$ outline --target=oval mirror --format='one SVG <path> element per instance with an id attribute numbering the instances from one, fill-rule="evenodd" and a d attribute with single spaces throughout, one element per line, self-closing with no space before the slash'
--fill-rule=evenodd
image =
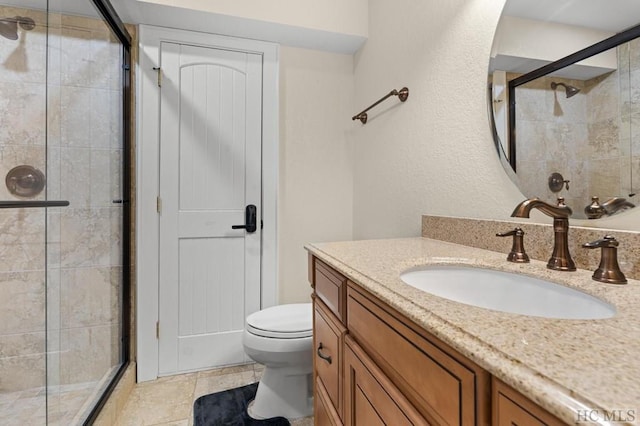
<path id="1" fill-rule="evenodd" d="M 595 220 L 640 211 L 634 208 L 640 199 L 640 146 L 640 37 L 640 2 L 632 0 L 538 0 L 533 7 L 529 0 L 507 0 L 493 43 L 488 78 L 488 97 L 490 117 L 496 148 L 506 171 L 527 198 L 536 197 L 552 202 L 561 196 L 574 212 L 572 218 Z"/>

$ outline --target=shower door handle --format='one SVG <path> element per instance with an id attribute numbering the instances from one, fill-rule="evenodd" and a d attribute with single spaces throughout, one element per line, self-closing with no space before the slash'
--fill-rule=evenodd
<path id="1" fill-rule="evenodd" d="M 60 207 L 69 206 L 69 201 L 65 200 L 43 200 L 41 201 L 35 200 L 33 201 L 0 201 L 0 209 L 23 208 L 53 207 Z"/>
<path id="2" fill-rule="evenodd" d="M 245 225 L 233 225 L 231 229 L 245 229 L 247 233 L 252 233 L 256 231 L 257 227 L 257 209 L 255 205 L 250 204 L 246 206 L 245 211 Z"/>

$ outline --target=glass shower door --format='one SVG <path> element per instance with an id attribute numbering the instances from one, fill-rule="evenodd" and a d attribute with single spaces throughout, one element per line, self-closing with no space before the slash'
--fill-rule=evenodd
<path id="1" fill-rule="evenodd" d="M 73 1 L 49 0 L 48 77 L 47 175 L 51 178 L 47 191 L 47 198 L 69 200 L 70 206 L 48 210 L 47 225 L 47 407 L 49 423 L 62 425 L 83 424 L 122 364 L 123 227 L 122 180 L 123 162 L 122 65 L 123 51 L 120 43 L 90 1 L 76 2 L 73 10 L 68 9 Z"/>
<path id="2" fill-rule="evenodd" d="M 125 153 L 123 149 L 123 47 L 90 1 L 34 0 L 27 4 L 22 0 L 0 0 L 0 425 L 80 425 L 86 422 L 125 361 L 123 335 L 123 251 L 128 237 L 124 233 L 123 174 Z"/>
<path id="3" fill-rule="evenodd" d="M 46 257 L 45 251 L 46 215 L 44 208 L 17 208 L 16 203 L 28 202 L 33 203 L 45 200 L 44 182 L 46 178 L 46 81 L 47 25 L 46 0 L 31 2 L 33 7 L 28 9 L 0 1 L 0 201 L 0 305 L 0 425 L 42 424 L 46 419 Z"/>

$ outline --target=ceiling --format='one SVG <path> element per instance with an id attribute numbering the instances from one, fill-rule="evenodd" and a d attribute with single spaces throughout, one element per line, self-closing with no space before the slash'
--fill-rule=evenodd
<path id="1" fill-rule="evenodd" d="M 100 16 L 90 0 L 16 0 L 0 0 L 1 5 L 18 7 L 27 9 L 46 10 L 48 5 L 48 10 L 53 13 L 59 12 L 63 12 L 68 14 L 95 17 Z"/>
<path id="2" fill-rule="evenodd" d="M 507 0 L 503 13 L 510 16 L 581 26 L 605 31 L 618 32 L 640 23 L 640 0 L 535 0 L 535 8 L 530 0 Z M 49 0 L 49 10 L 87 16 L 97 16 L 97 13 L 90 0 Z M 135 23 L 138 13 L 137 2 L 133 0 L 110 0 L 125 22 Z M 46 9 L 47 0 L 0 0 L 1 4 L 34 9 Z"/>
<path id="3" fill-rule="evenodd" d="M 510 16 L 579 26 L 613 32 L 619 32 L 640 23 L 640 1 L 636 0 L 535 0 L 535 8 L 530 0 L 507 0 L 503 13 Z"/>

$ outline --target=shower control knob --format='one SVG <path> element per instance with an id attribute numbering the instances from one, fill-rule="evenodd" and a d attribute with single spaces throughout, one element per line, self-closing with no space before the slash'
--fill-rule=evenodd
<path id="1" fill-rule="evenodd" d="M 548 181 L 548 186 L 551 191 L 555 193 L 559 192 L 564 188 L 569 191 L 569 184 L 570 180 L 565 180 L 561 173 L 555 172 L 549 176 Z"/>

